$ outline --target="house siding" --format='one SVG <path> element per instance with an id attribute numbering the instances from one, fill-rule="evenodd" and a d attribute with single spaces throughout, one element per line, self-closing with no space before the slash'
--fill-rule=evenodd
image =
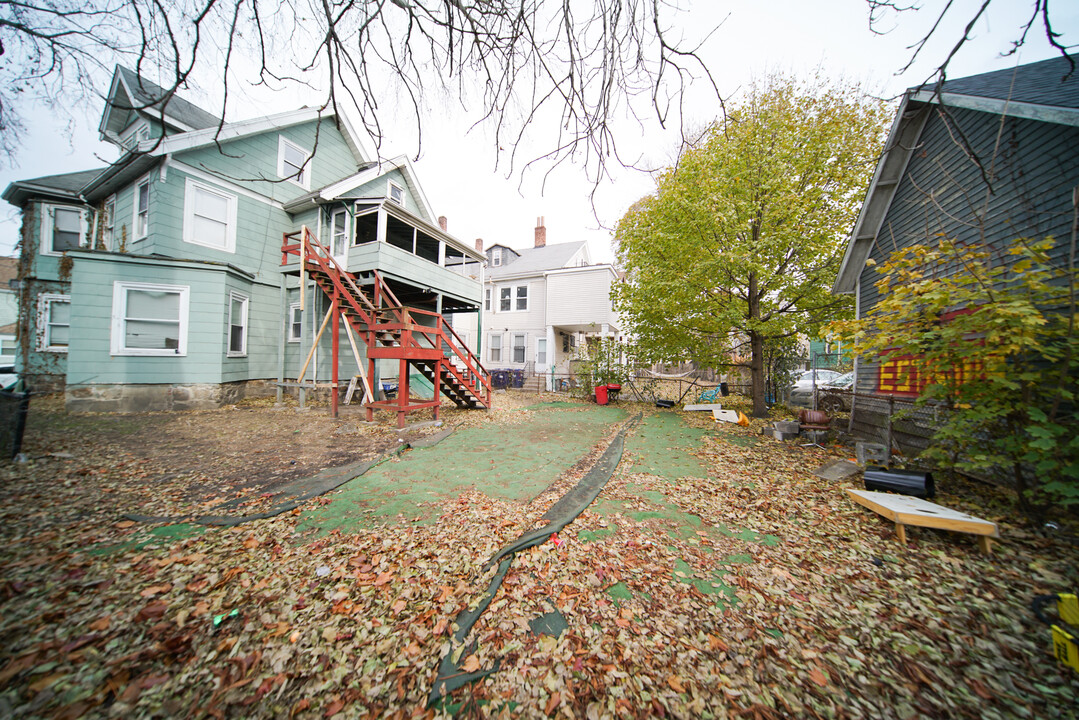
<path id="1" fill-rule="evenodd" d="M 550 325 L 576 325 L 594 322 L 598 331 L 604 323 L 617 326 L 617 319 L 611 307 L 610 297 L 612 276 L 608 268 L 597 268 L 592 270 L 553 274 L 548 276 L 547 315 Z"/>
<path id="2" fill-rule="evenodd" d="M 953 122 L 958 124 L 974 151 L 992 171 L 995 177 L 991 194 L 978 165 L 959 147 L 956 133 L 935 110 L 928 119 L 869 256 L 880 267 L 894 251 L 930 241 L 942 233 L 961 242 L 985 245 L 1006 262 L 1005 248 L 1016 237 L 1042 238 L 1050 235 L 1058 240 L 1052 256 L 1057 267 L 1066 267 L 1072 213 L 1071 191 L 1079 182 L 1079 128 L 1010 117 L 1002 122 L 1000 115 L 964 109 L 949 109 Z M 875 284 L 881 275 L 868 264 L 859 276 L 859 317 L 867 316 L 881 299 Z M 876 392 L 880 365 L 870 358 L 859 359 L 858 392 Z M 986 207 L 983 221 L 973 213 Z"/>
<path id="3" fill-rule="evenodd" d="M 225 273 L 200 270 L 166 264 L 131 262 L 110 262 L 105 254 L 100 261 L 81 258 L 75 264 L 72 283 L 72 324 L 67 373 L 68 386 L 104 384 L 154 384 L 223 383 L 222 367 L 225 351 L 222 308 L 226 296 Z M 186 356 L 132 356 L 111 354 L 111 345 L 114 285 L 116 281 L 155 283 L 190 287 L 188 328 Z"/>
<path id="4" fill-rule="evenodd" d="M 282 235 L 292 229 L 293 223 L 283 209 L 244 194 L 237 193 L 225 183 L 218 184 L 173 168 L 167 173 L 167 182 L 152 182 L 151 222 L 154 229 L 155 251 L 169 256 L 228 263 L 253 273 L 260 279 L 277 284 Z M 184 206 L 188 178 L 236 197 L 236 240 L 233 252 L 198 245 L 184 241 Z M 134 251 L 144 255 L 140 242 Z"/>
<path id="5" fill-rule="evenodd" d="M 235 183 L 279 202 L 287 202 L 310 191 L 293 182 L 281 180 L 277 174 L 279 137 L 283 137 L 316 154 L 309 165 L 311 177 L 310 190 L 327 185 L 357 172 L 356 159 L 332 119 L 313 121 L 274 131 L 269 131 L 223 143 L 221 149 L 213 145 L 175 154 L 177 161 L 218 176 L 230 178 Z"/>

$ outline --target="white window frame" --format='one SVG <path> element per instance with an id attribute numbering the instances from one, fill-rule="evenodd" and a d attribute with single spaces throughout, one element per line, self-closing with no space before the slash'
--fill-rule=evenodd
<path id="1" fill-rule="evenodd" d="M 484 309 L 487 313 L 492 311 L 492 295 L 493 293 L 491 288 L 486 288 L 484 298 Z"/>
<path id="2" fill-rule="evenodd" d="M 277 175 L 282 179 L 310 191 L 313 164 L 311 151 L 284 137 L 279 135 L 279 147 L 277 167 Z M 304 161 L 298 177 L 294 174 L 286 177 L 285 156 L 286 146 L 304 154 Z"/>
<path id="3" fill-rule="evenodd" d="M 247 351 L 249 304 L 249 298 L 241 293 L 230 291 L 229 296 L 228 315 L 226 329 L 226 357 L 247 357 Z M 238 351 L 232 349 L 232 328 L 235 323 L 232 315 L 233 303 L 238 300 L 241 304 L 241 316 L 239 325 L 242 329 L 241 340 L 241 347 Z"/>
<path id="4" fill-rule="evenodd" d="M 110 351 L 113 356 L 151 356 L 182 357 L 187 355 L 187 345 L 190 291 L 190 287 L 186 286 L 124 281 L 114 281 L 114 288 L 112 310 Z M 126 336 L 125 325 L 127 318 L 127 290 L 139 290 L 169 292 L 174 292 L 180 294 L 178 345 L 177 349 L 129 348 L 124 345 Z"/>
<path id="5" fill-rule="evenodd" d="M 330 225 L 331 243 L 331 253 L 336 258 L 347 257 L 348 251 L 352 244 L 349 241 L 349 216 L 350 214 L 347 209 L 340 209 L 332 212 Z M 337 238 L 337 219 L 339 216 L 344 218 L 342 253 L 339 255 L 334 252 Z"/>
<path id="6" fill-rule="evenodd" d="M 498 312 L 513 312 L 513 291 L 512 286 L 499 287 L 499 297 Z M 506 307 L 502 307 L 504 302 L 506 303 Z"/>
<path id="7" fill-rule="evenodd" d="M 488 339 L 488 362 L 495 362 L 502 363 L 502 333 L 490 333 Z M 495 352 L 497 351 L 498 355 L 499 356 L 495 357 Z M 494 345 L 497 338 L 497 347 Z"/>
<path id="8" fill-rule="evenodd" d="M 512 298 L 513 298 L 513 308 L 515 312 L 527 312 L 529 307 L 529 284 L 515 286 Z M 524 307 L 520 307 L 520 303 L 523 298 L 524 301 Z M 520 292 L 523 288 L 525 296 L 521 297 Z"/>
<path id="9" fill-rule="evenodd" d="M 511 362 L 515 364 L 523 364 L 527 362 L 527 333 L 512 333 L 511 340 Z M 517 360 L 517 350 L 521 349 L 521 360 Z M 520 338 L 520 345 L 516 342 Z"/>
<path id="10" fill-rule="evenodd" d="M 149 173 L 141 178 L 135 183 L 134 188 L 133 200 L 132 231 L 133 243 L 146 238 L 149 233 L 149 217 L 150 191 L 151 179 Z M 140 235 L 139 231 L 139 217 L 141 213 L 139 208 L 140 190 L 145 185 L 147 188 L 147 202 L 145 214 L 145 227 Z"/>
<path id="11" fill-rule="evenodd" d="M 546 367 L 550 364 L 550 360 L 548 356 L 547 339 L 546 337 L 537 337 L 535 344 L 535 363 L 537 367 L 541 366 Z M 544 359 L 541 361 L 541 355 Z"/>
<path id="12" fill-rule="evenodd" d="M 41 293 L 38 297 L 38 306 L 36 332 L 37 337 L 36 348 L 38 352 L 68 353 L 68 345 L 56 346 L 51 344 L 50 322 L 51 310 L 52 305 L 58 303 L 67 303 L 70 307 L 70 295 L 55 293 Z M 68 325 L 70 331 L 70 321 Z"/>
<path id="13" fill-rule="evenodd" d="M 115 221 L 116 197 L 114 193 L 106 199 L 103 208 L 101 221 L 102 225 L 102 242 L 106 250 L 114 250 L 116 241 L 115 230 Z"/>
<path id="14" fill-rule="evenodd" d="M 230 253 L 235 253 L 237 226 L 237 196 L 214 186 L 190 178 L 186 178 L 183 214 L 183 239 L 186 243 Z M 209 242 L 201 241 L 195 237 L 194 222 L 194 199 L 195 193 L 200 191 L 216 195 L 226 200 L 227 204 L 227 222 L 225 243 L 224 247 Z"/>
<path id="15" fill-rule="evenodd" d="M 287 341 L 297 343 L 301 341 L 303 332 L 302 313 L 301 303 L 296 302 L 289 305 Z M 296 313 L 300 312 L 299 321 L 299 328 L 298 332 L 295 331 L 297 323 Z"/>
<path id="16" fill-rule="evenodd" d="M 498 267 L 502 265 L 502 248 L 496 247 L 491 250 L 491 267 Z"/>
<path id="17" fill-rule="evenodd" d="M 391 180 L 387 180 L 387 191 L 386 195 L 388 199 L 401 207 L 405 207 L 405 194 L 403 186 Z M 394 190 L 399 191 L 399 199 L 394 196 L 395 195 Z"/>
<path id="18" fill-rule="evenodd" d="M 0 335 L 0 366 L 15 365 L 18 346 L 15 335 L 11 334 Z M 6 342 L 11 344 L 11 354 L 7 355 L 3 353 L 3 344 Z"/>
<path id="19" fill-rule="evenodd" d="M 80 248 L 85 240 L 87 232 L 87 212 L 82 208 L 73 205 L 43 204 L 41 212 L 40 254 L 55 257 L 61 257 L 65 252 L 53 250 L 54 230 L 55 226 L 54 219 L 54 214 L 56 210 L 74 211 L 80 213 Z"/>

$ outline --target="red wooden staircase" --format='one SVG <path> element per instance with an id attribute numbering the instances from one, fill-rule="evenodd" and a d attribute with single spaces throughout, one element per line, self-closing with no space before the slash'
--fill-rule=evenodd
<path id="1" fill-rule="evenodd" d="M 331 412 L 336 417 L 338 398 L 339 318 L 343 318 L 355 334 L 367 346 L 368 380 L 375 377 L 375 361 L 382 359 L 398 360 L 399 366 L 397 399 L 388 400 L 369 399 L 365 404 L 368 420 L 372 420 L 375 409 L 398 412 L 397 427 L 403 427 L 407 413 L 428 408 L 438 417 L 439 397 L 437 393 L 432 400 L 412 398 L 409 391 L 410 368 L 415 368 L 456 405 L 463 408 L 491 408 L 491 381 L 489 373 L 441 314 L 402 306 L 386 282 L 376 270 L 366 286 L 371 288 L 369 293 L 362 289 L 355 276 L 343 269 L 330 253 L 305 226 L 301 231 L 284 234 L 282 246 L 282 266 L 298 260 L 301 282 L 308 275 L 332 301 L 329 316 L 332 338 L 332 375 Z"/>

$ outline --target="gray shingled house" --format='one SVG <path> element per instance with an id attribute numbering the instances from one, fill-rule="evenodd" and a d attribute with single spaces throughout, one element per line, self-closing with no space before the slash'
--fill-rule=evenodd
<path id="1" fill-rule="evenodd" d="M 1017 237 L 1058 239 L 1054 259 L 1063 267 L 1067 265 L 1074 213 L 1073 192 L 1079 184 L 1079 61 L 1074 69 L 1066 57 L 1058 58 L 945 82 L 942 87 L 925 86 L 912 88 L 905 93 L 847 248 L 833 293 L 855 293 L 857 317 L 865 317 L 878 301 L 878 271 L 866 261 L 882 264 L 895 250 L 926 242 L 939 234 L 962 241 L 1000 249 Z M 861 357 L 855 362 L 857 391 L 883 398 L 915 398 L 919 388 L 896 366 Z M 880 400 L 868 399 L 855 414 L 854 429 L 870 435 L 883 418 Z M 909 437 L 900 432 L 895 440 L 916 447 L 924 443 L 922 428 L 908 427 Z"/>

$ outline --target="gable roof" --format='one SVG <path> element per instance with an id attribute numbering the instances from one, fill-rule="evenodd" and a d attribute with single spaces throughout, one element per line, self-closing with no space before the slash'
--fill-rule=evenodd
<path id="1" fill-rule="evenodd" d="M 959 79 L 946 81 L 939 92 L 932 86 L 912 87 L 905 93 L 892 124 L 887 141 L 848 243 L 837 278 L 832 289 L 832 293 L 852 293 L 879 231 L 933 106 L 956 107 L 1062 125 L 1079 126 L 1079 56 L 1072 56 L 1078 68 L 1069 75 L 1070 64 L 1062 57 Z"/>
<path id="2" fill-rule="evenodd" d="M 44 199 L 50 199 L 74 201 L 81 201 L 80 192 L 85 186 L 102 172 L 103 168 L 46 176 L 11 183 L 2 194 L 2 198 L 13 205 L 20 207 L 29 199 L 33 197 L 40 197 Z"/>
<path id="3" fill-rule="evenodd" d="M 435 222 L 435 215 L 428 199 L 419 182 L 414 168 L 406 156 L 398 156 L 397 158 L 368 164 L 355 174 L 300 196 L 285 204 L 284 209 L 291 214 L 322 204 L 344 198 L 352 191 L 396 169 L 401 172 L 410 191 L 423 213 L 421 218 L 429 223 Z"/>
<path id="4" fill-rule="evenodd" d="M 497 279 L 528 274 L 541 274 L 546 271 L 550 271 L 564 268 L 574 255 L 587 244 L 583 241 L 553 244 L 514 251 L 520 255 L 509 264 L 488 268 L 487 276 L 492 279 Z"/>
<path id="5" fill-rule="evenodd" d="M 949 94 L 973 96 L 1048 106 L 1079 108 L 1079 82 L 1075 82 L 1079 69 L 1079 57 L 1073 58 L 1076 64 L 1074 73 L 1066 57 L 1058 56 L 1047 60 L 947 81 L 942 90 Z M 1073 77 L 1063 80 L 1070 72 Z"/>
<path id="6" fill-rule="evenodd" d="M 163 107 L 167 123 L 182 131 L 198 130 L 217 126 L 222 122 L 219 118 L 175 94 L 166 99 L 166 90 L 125 67 L 116 65 L 99 128 L 101 138 L 114 138 L 122 129 L 121 125 L 128 112 L 135 112 L 151 117 L 160 115 Z"/>

